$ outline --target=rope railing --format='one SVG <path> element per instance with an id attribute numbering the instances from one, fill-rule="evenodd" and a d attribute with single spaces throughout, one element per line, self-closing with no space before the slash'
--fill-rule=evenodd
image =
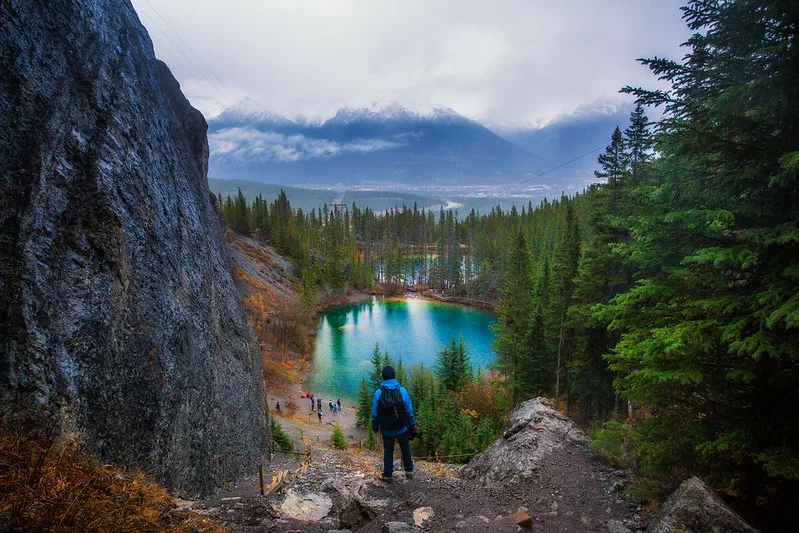
<path id="1" fill-rule="evenodd" d="M 458 454 L 442 456 L 437 455 L 435 456 L 414 456 L 411 458 L 419 460 L 440 459 L 455 458 L 460 457 L 475 456 L 479 453 L 475 452 L 471 452 L 473 453 Z"/>

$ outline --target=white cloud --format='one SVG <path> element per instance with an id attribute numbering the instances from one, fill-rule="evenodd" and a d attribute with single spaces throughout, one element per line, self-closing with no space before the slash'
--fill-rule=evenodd
<path id="1" fill-rule="evenodd" d="M 630 101 L 617 90 L 626 84 L 656 86 L 654 78 L 634 60 L 639 57 L 658 55 L 679 58 L 684 54 L 677 46 L 689 36 L 678 9 L 683 0 L 435 0 L 232 0 L 132 0 L 154 39 L 157 54 L 169 64 L 191 101 L 209 116 L 249 95 L 288 116 L 328 114 L 343 105 L 366 106 L 378 99 L 439 104 L 475 119 L 501 122 L 540 123 L 598 101 Z"/>
<path id="2" fill-rule="evenodd" d="M 387 141 L 380 139 L 359 139 L 345 143 L 341 143 L 325 139 L 313 139 L 300 134 L 286 135 L 273 132 L 265 132 L 249 127 L 233 127 L 209 134 L 208 138 L 211 155 L 216 157 L 238 159 L 250 161 L 281 162 L 293 162 L 310 159 L 333 157 L 347 153 L 365 153 L 399 147 L 403 143 Z"/>

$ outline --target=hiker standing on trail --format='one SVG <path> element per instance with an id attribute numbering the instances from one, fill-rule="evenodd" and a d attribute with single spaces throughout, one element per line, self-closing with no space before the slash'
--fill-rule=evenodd
<path id="1" fill-rule="evenodd" d="M 336 402 L 338 410 L 339 412 L 341 409 L 341 403 L 340 399 L 337 399 L 337 402 Z"/>
<path id="2" fill-rule="evenodd" d="M 322 421 L 322 413 L 321 408 L 317 413 L 319 422 L 321 423 Z"/>
<path id="3" fill-rule="evenodd" d="M 382 373 L 383 381 L 379 389 L 375 391 L 372 409 L 371 425 L 374 432 L 381 431 L 384 445 L 384 469 L 379 478 L 384 481 L 391 481 L 393 473 L 393 456 L 395 440 L 399 442 L 406 478 L 413 477 L 413 464 L 409 442 L 411 428 L 416 431 L 416 422 L 410 398 L 405 388 L 401 386 L 397 380 L 394 368 L 390 366 L 384 366 Z"/>
<path id="4" fill-rule="evenodd" d="M 280 412 L 281 408 L 280 406 L 280 402 L 278 401 L 277 400 L 275 408 L 277 412 Z"/>
<path id="5" fill-rule="evenodd" d="M 311 408 L 312 410 L 313 411 L 315 407 L 315 398 L 313 394 L 311 394 L 310 397 Z"/>
<path id="6" fill-rule="evenodd" d="M 322 400 L 321 398 L 317 398 L 317 402 L 318 410 L 321 411 L 322 407 Z"/>
<path id="7" fill-rule="evenodd" d="M 332 404 L 332 400 L 329 400 L 328 404 L 329 406 L 330 411 L 333 411 L 334 407 L 333 402 Z"/>

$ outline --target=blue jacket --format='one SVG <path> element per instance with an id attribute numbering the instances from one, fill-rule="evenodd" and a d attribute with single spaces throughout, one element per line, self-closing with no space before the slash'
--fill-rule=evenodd
<path id="1" fill-rule="evenodd" d="M 411 427 L 416 425 L 416 420 L 413 411 L 411 400 L 405 388 L 400 386 L 396 379 L 385 380 L 381 384 L 381 389 L 376 390 L 373 401 L 371 421 L 373 430 L 377 431 L 379 427 L 376 421 L 378 406 L 378 401 L 382 392 L 382 387 L 389 389 L 399 388 L 405 406 L 409 424 Z M 400 435 L 408 429 L 408 425 L 401 428 L 394 430 L 383 430 L 383 434 L 390 437 Z"/>

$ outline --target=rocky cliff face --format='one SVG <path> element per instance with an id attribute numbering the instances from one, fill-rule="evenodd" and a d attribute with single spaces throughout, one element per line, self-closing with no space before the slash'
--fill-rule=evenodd
<path id="1" fill-rule="evenodd" d="M 267 443 L 263 381 L 255 343 L 243 316 L 229 270 L 223 237 L 208 193 L 206 124 L 201 114 L 190 106 L 168 68 L 154 57 L 152 45 L 129 0 L 0 0 L 0 335 L 0 390 L 5 408 L 24 409 L 58 422 L 62 429 L 82 432 L 89 448 L 104 459 L 121 465 L 142 467 L 165 484 L 185 492 L 200 492 L 253 467 Z"/>

